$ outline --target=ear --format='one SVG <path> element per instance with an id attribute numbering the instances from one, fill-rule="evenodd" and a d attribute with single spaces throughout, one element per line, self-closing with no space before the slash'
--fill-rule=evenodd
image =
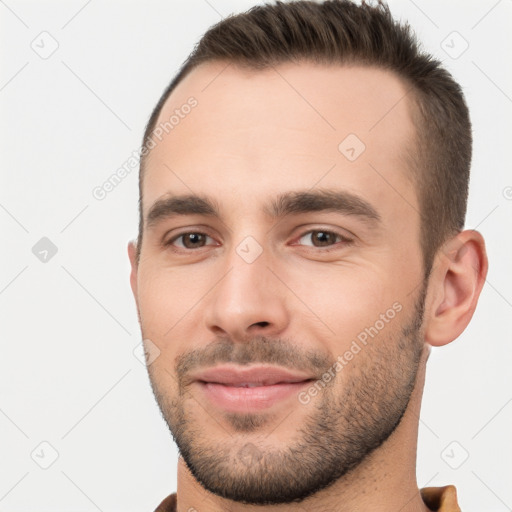
<path id="1" fill-rule="evenodd" d="M 137 303 L 137 280 L 138 264 L 136 260 L 137 245 L 137 241 L 130 241 L 127 248 L 131 267 L 130 279 L 130 283 L 133 295 Z"/>
<path id="2" fill-rule="evenodd" d="M 432 289 L 431 302 L 429 306 L 429 315 L 425 328 L 425 341 L 434 346 L 441 346 L 449 343 L 457 338 L 464 330 L 472 318 L 487 274 L 488 264 L 484 240 L 481 234 L 474 230 L 466 230 L 459 233 L 444 244 L 442 248 L 438 253 L 430 279 L 430 285 Z"/>

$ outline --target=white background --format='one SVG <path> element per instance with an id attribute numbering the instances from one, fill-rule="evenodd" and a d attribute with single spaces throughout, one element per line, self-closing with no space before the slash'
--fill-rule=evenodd
<path id="1" fill-rule="evenodd" d="M 0 0 L 0 96 L 1 142 L 0 226 L 2 237 L 0 276 L 0 510 L 81 511 L 150 511 L 176 487 L 177 453 L 151 392 L 145 369 L 132 353 L 141 338 L 129 282 L 129 267 L 125 244 L 137 235 L 137 169 L 101 201 L 94 198 L 91 191 L 105 181 L 137 150 L 150 110 L 201 34 L 221 17 L 250 7 L 255 2 L 218 0 L 114 2 L 106 1 L 29 2 Z M 459 1 L 396 0 L 389 3 L 395 16 L 409 21 L 426 47 L 441 59 L 464 88 L 474 124 L 474 154 L 467 227 L 479 229 L 486 238 L 490 262 L 488 279 L 472 323 L 456 342 L 431 352 L 420 424 L 417 476 L 419 486 L 456 484 L 463 511 L 504 511 L 512 509 L 512 420 L 511 351 L 512 283 L 511 263 L 512 203 L 512 176 L 508 155 L 512 143 L 511 0 Z M 49 238 L 59 251 L 44 264 L 31 250 L 43 236 Z M 48 48 L 58 43 L 55 53 L 43 60 L 30 45 Z M 470 47 L 456 59 L 447 54 L 441 45 L 458 54 L 465 39 Z M 37 465 L 50 463 L 54 449 L 59 458 L 46 470 Z"/>

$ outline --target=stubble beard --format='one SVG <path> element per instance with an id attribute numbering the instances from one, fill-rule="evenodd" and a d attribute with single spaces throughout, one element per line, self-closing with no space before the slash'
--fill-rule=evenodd
<path id="1" fill-rule="evenodd" d="M 412 318 L 394 337 L 370 341 L 336 377 L 350 370 L 350 380 L 343 380 L 343 388 L 339 384 L 340 378 L 335 378 L 309 405 L 302 405 L 297 399 L 297 408 L 309 408 L 304 420 L 287 443 L 276 446 L 269 437 L 279 426 L 279 422 L 292 421 L 293 414 L 278 420 L 274 413 L 225 414 L 213 419 L 181 386 L 178 395 L 171 398 L 158 386 L 158 377 L 148 368 L 152 389 L 163 416 L 188 468 L 197 481 L 207 490 L 226 499 L 249 504 L 269 505 L 299 502 L 330 486 L 359 465 L 375 450 L 385 442 L 399 424 L 408 406 L 415 383 L 423 348 L 423 338 L 421 332 L 426 288 L 425 284 L 414 309 Z M 249 362 L 279 362 L 280 357 L 273 353 L 273 343 L 259 343 L 255 340 L 243 345 L 223 344 L 221 352 L 217 351 L 217 360 L 236 362 L 242 364 Z M 229 424 L 221 440 L 208 435 L 208 425 L 213 423 L 218 430 L 220 424 Z M 202 417 L 195 417 L 186 406 L 188 402 L 194 403 L 194 407 Z M 314 363 L 318 366 L 323 360 L 320 354 Z"/>

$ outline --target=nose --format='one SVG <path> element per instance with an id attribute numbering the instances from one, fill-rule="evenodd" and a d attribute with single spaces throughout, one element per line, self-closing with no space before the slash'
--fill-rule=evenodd
<path id="1" fill-rule="evenodd" d="M 272 272 L 268 267 L 272 266 L 264 251 L 255 261 L 247 262 L 234 249 L 232 254 L 225 262 L 223 275 L 217 282 L 209 295 L 204 318 L 208 329 L 217 336 L 226 336 L 235 341 L 243 341 L 257 335 L 278 336 L 289 326 L 289 312 L 286 302 L 286 288 L 275 274 L 275 268 Z"/>

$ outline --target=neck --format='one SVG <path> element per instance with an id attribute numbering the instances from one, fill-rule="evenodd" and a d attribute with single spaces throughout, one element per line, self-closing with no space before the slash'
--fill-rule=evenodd
<path id="1" fill-rule="evenodd" d="M 263 506 L 259 505 L 249 505 L 225 499 L 209 492 L 202 487 L 189 471 L 181 456 L 178 461 L 178 476 L 177 480 L 178 512 L 198 511 L 203 512 L 290 512 L 300 510 L 307 510 L 313 512 L 347 512 L 355 510 L 378 510 L 382 512 L 429 512 L 420 495 L 416 480 L 416 462 L 418 427 L 422 395 L 429 348 L 425 346 L 411 399 L 400 424 L 386 441 L 369 455 L 360 465 L 329 487 L 299 503 Z"/>

